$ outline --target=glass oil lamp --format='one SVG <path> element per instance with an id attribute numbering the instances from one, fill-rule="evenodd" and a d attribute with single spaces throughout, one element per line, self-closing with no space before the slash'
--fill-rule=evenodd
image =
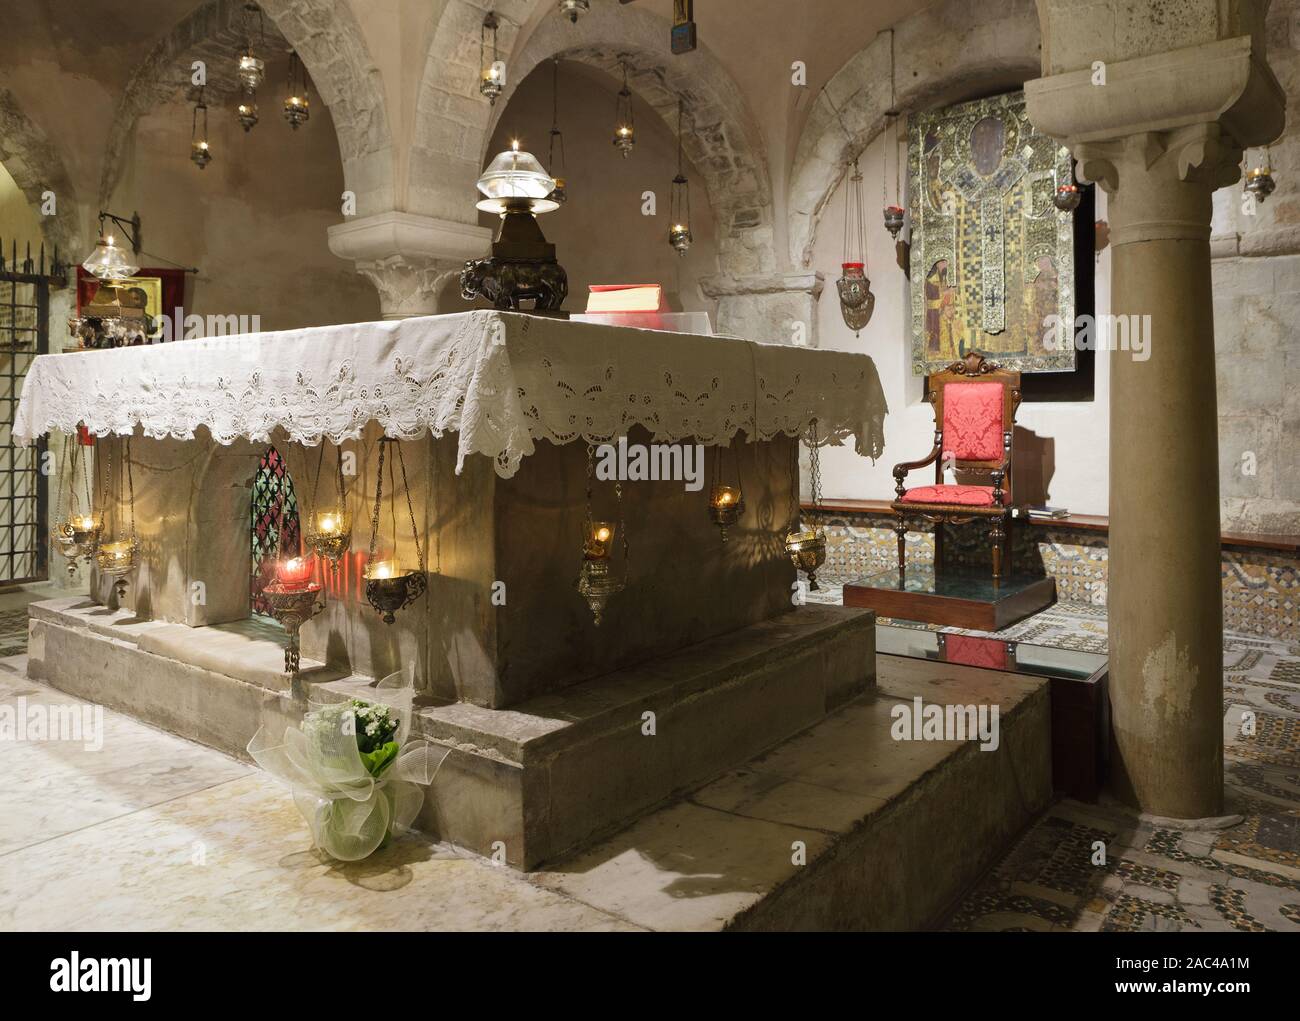
<path id="1" fill-rule="evenodd" d="M 847 182 L 845 208 L 844 246 L 841 276 L 836 282 L 842 317 L 846 325 L 858 335 L 871 319 L 874 309 L 875 297 L 871 290 L 871 283 L 866 273 L 866 220 L 863 177 L 856 158 L 851 164 L 852 172 Z"/>
<path id="2" fill-rule="evenodd" d="M 1053 204 L 1059 210 L 1066 212 L 1074 211 L 1081 204 L 1081 192 L 1077 184 L 1069 181 L 1058 186 L 1053 196 Z"/>
<path id="3" fill-rule="evenodd" d="M 608 561 L 614 538 L 617 530 L 615 523 L 607 521 L 597 521 L 592 523 L 590 534 L 584 546 L 584 559 L 590 561 Z"/>
<path id="4" fill-rule="evenodd" d="M 743 494 L 739 486 L 716 484 L 711 487 L 709 501 L 709 510 L 711 521 L 720 528 L 722 543 L 728 542 L 727 529 L 735 525 L 742 515 L 745 508 Z"/>
<path id="5" fill-rule="evenodd" d="M 625 159 L 631 155 L 635 145 L 635 131 L 632 100 L 632 94 L 628 85 L 628 70 L 626 61 L 622 61 L 623 84 L 617 96 L 616 105 L 616 126 L 613 142 Z"/>
<path id="6" fill-rule="evenodd" d="M 93 253 L 81 264 L 87 271 L 103 281 L 125 280 L 135 275 L 139 268 L 125 249 L 117 243 L 113 234 L 103 232 L 101 223 L 101 233 Z"/>
<path id="7" fill-rule="evenodd" d="M 119 505 L 125 487 L 129 514 L 128 529 L 124 537 L 110 542 L 102 542 L 104 528 L 100 528 L 99 534 L 101 538 L 94 550 L 95 564 L 101 576 L 115 578 L 114 591 L 119 601 L 125 597 L 128 577 L 137 567 L 139 556 L 139 546 L 135 529 L 133 476 L 131 468 L 131 441 L 128 436 L 124 441 L 115 484 L 114 480 L 111 447 L 105 458 L 104 506 L 112 499 Z M 83 518 L 82 525 L 87 523 Z"/>
<path id="8" fill-rule="evenodd" d="M 680 256 L 685 256 L 693 241 L 690 225 L 690 197 L 689 182 L 684 172 L 683 135 L 684 102 L 679 99 L 677 173 L 671 183 L 669 243 Z"/>
<path id="9" fill-rule="evenodd" d="M 239 56 L 238 65 L 238 77 L 245 90 L 253 91 L 263 82 L 265 66 L 264 61 L 250 53 Z"/>
<path id="10" fill-rule="evenodd" d="M 261 47 L 265 50 L 265 40 L 264 21 L 261 9 L 256 3 L 249 2 L 244 4 L 243 15 L 244 52 L 238 57 L 237 66 L 238 79 L 245 90 L 251 93 L 259 87 L 264 79 L 265 62 L 254 54 L 252 34 L 252 19 L 257 17 Z"/>
<path id="11" fill-rule="evenodd" d="M 559 0 L 559 13 L 563 16 L 568 17 L 572 23 L 576 23 L 579 17 L 590 10 L 590 0 Z"/>
<path id="12" fill-rule="evenodd" d="M 89 513 L 79 513 L 74 510 L 68 517 L 57 524 L 54 531 L 53 539 L 59 551 L 67 560 L 67 571 L 70 577 L 76 574 L 78 561 L 83 559 L 88 563 L 92 563 L 101 536 L 103 527 L 102 516 Z"/>
<path id="13" fill-rule="evenodd" d="M 891 204 L 885 207 L 883 215 L 885 227 L 893 239 L 897 239 L 899 233 L 904 224 L 905 214 L 903 207 Z"/>
<path id="14" fill-rule="evenodd" d="M 808 576 L 810 591 L 820 591 L 816 579 L 816 572 L 825 562 L 827 550 L 827 541 L 824 528 L 815 522 L 809 527 L 801 527 L 798 523 L 786 534 L 785 547 L 796 570 L 805 572 Z M 819 448 L 817 434 L 817 422 L 813 419 L 806 438 L 809 448 L 813 515 L 820 513 L 822 499 Z"/>
<path id="15" fill-rule="evenodd" d="M 249 92 L 243 96 L 237 107 L 237 119 L 247 134 L 259 121 L 258 107 L 253 94 Z"/>
<path id="16" fill-rule="evenodd" d="M 285 631 L 288 638 L 285 650 L 285 672 L 292 679 L 296 678 L 300 670 L 300 628 L 325 608 L 322 584 L 312 579 L 314 565 L 312 557 L 296 556 L 277 561 L 275 576 L 262 590 L 272 615 Z"/>
<path id="17" fill-rule="evenodd" d="M 190 160 L 201 170 L 205 169 L 212 159 L 208 137 L 208 121 L 207 108 L 204 98 L 204 89 L 201 85 L 193 112 L 192 125 L 192 134 Z"/>
<path id="18" fill-rule="evenodd" d="M 1244 176 L 1244 190 L 1258 201 L 1262 203 L 1275 189 L 1276 185 L 1271 170 L 1269 152 L 1265 149 L 1264 157 L 1254 166 L 1248 169 Z"/>
<path id="19" fill-rule="evenodd" d="M 615 483 L 615 494 L 619 510 L 618 521 L 594 520 L 592 513 L 592 490 L 594 475 L 594 447 L 589 446 L 586 499 L 586 513 L 583 534 L 583 558 L 577 583 L 578 590 L 592 614 L 594 626 L 601 627 L 605 608 L 612 597 L 624 589 L 626 584 L 628 547 L 627 534 L 622 521 L 622 483 Z M 611 570 L 611 556 L 615 539 L 621 530 L 623 537 L 624 568 L 622 578 L 615 576 Z"/>
<path id="20" fill-rule="evenodd" d="M 308 517 L 304 533 L 304 546 L 327 563 L 333 572 L 337 572 L 342 558 L 351 549 L 352 519 L 348 509 L 341 448 L 336 447 L 336 465 L 334 471 L 334 500 L 322 509 L 318 509 Z M 320 461 L 318 465 L 311 503 L 311 507 L 320 507 L 316 499 L 320 484 L 324 457 L 324 446 L 322 442 Z"/>
<path id="21" fill-rule="evenodd" d="M 275 566 L 275 575 L 282 588 L 288 591 L 300 591 L 312 584 L 314 569 L 313 558 L 302 555 L 280 559 Z"/>
<path id="22" fill-rule="evenodd" d="M 139 547 L 136 539 L 133 535 L 128 538 L 99 544 L 95 552 L 96 567 L 101 575 L 116 579 L 114 589 L 119 600 L 125 597 L 127 588 L 127 577 L 137 566 Z"/>
<path id="23" fill-rule="evenodd" d="M 310 112 L 310 101 L 305 69 L 295 51 L 290 53 L 288 77 L 288 96 L 284 99 L 283 109 L 284 117 L 294 131 L 309 120 Z"/>
<path id="24" fill-rule="evenodd" d="M 496 99 L 502 94 L 504 87 L 504 77 L 502 65 L 498 58 L 497 37 L 499 23 L 494 11 L 489 11 L 482 23 L 480 34 L 480 79 L 479 90 L 482 95 L 489 99 L 489 103 L 494 106 Z M 488 42 L 490 34 L 490 54 Z"/>
<path id="25" fill-rule="evenodd" d="M 350 547 L 351 541 L 351 518 L 344 510 L 336 509 L 318 512 L 312 518 L 306 531 L 305 544 L 328 563 L 333 570 L 337 570 L 339 563 Z"/>
<path id="26" fill-rule="evenodd" d="M 816 579 L 816 571 L 825 563 L 827 544 L 824 529 L 819 526 L 803 528 L 797 526 L 786 535 L 785 548 L 796 570 L 804 571 L 808 576 L 810 591 L 820 591 Z"/>
<path id="27" fill-rule="evenodd" d="M 387 624 L 395 623 L 396 613 L 420 597 L 427 590 L 424 556 L 414 515 L 400 441 L 382 436 L 379 446 L 375 504 L 367 565 L 364 574 L 366 599 Z M 396 555 L 396 488 L 392 470 L 394 460 L 400 466 L 403 487 L 410 516 L 411 532 L 417 554 L 418 567 L 414 570 L 399 562 Z M 396 446 L 396 456 L 389 460 L 389 500 L 393 531 L 393 548 L 386 547 L 377 554 L 379 538 L 386 451 L 390 443 Z"/>

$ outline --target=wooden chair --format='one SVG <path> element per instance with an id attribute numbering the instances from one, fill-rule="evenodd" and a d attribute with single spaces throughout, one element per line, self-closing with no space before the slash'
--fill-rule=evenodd
<path id="1" fill-rule="evenodd" d="M 936 426 L 932 451 L 922 460 L 898 464 L 893 468 L 897 498 L 890 504 L 898 517 L 897 523 L 899 572 L 905 572 L 905 542 L 908 514 L 935 521 L 935 567 L 940 570 L 944 523 L 962 524 L 977 520 L 988 521 L 992 556 L 992 572 L 995 582 L 1002 578 L 1004 558 L 1008 576 L 1011 571 L 1009 531 L 1012 496 L 1011 462 L 1015 415 L 1021 400 L 1020 373 L 1007 371 L 973 351 L 944 370 L 929 377 L 926 398 L 934 408 Z M 935 485 L 906 488 L 903 482 L 910 470 L 935 464 Z M 958 473 L 987 477 L 991 485 L 944 484 L 945 462 L 951 462 Z"/>

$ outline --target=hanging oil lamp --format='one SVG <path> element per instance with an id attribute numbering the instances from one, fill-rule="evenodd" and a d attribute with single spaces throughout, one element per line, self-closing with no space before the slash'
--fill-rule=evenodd
<path id="1" fill-rule="evenodd" d="M 284 117 L 294 131 L 309 120 L 310 112 L 310 99 L 305 68 L 294 50 L 290 52 L 287 84 L 288 94 L 284 101 L 283 108 Z"/>
<path id="2" fill-rule="evenodd" d="M 738 459 L 733 453 L 734 483 L 726 481 L 723 469 L 724 453 L 727 448 L 718 447 L 714 461 L 709 497 L 709 514 L 712 521 L 720 530 L 721 542 L 725 544 L 728 540 L 727 529 L 735 525 L 743 514 L 745 507 Z"/>
<path id="3" fill-rule="evenodd" d="M 190 160 L 202 171 L 212 160 L 208 138 L 208 125 L 207 108 L 204 98 L 204 87 L 200 85 L 192 119 L 192 134 Z"/>
<path id="4" fill-rule="evenodd" d="M 582 561 L 577 588 L 593 615 L 593 622 L 596 627 L 601 626 L 605 609 L 610 599 L 625 588 L 628 562 L 628 545 L 626 529 L 623 521 L 622 482 L 615 482 L 615 496 L 618 508 L 618 521 L 595 520 L 592 511 L 592 495 L 594 475 L 594 447 L 589 444 L 585 516 L 582 540 Z M 620 534 L 622 538 L 624 565 L 623 578 L 619 579 L 611 572 L 611 556 L 615 539 Z"/>
<path id="5" fill-rule="evenodd" d="M 796 519 L 796 524 L 787 534 L 785 541 L 786 550 L 796 570 L 807 573 L 810 591 L 820 591 L 816 579 L 816 571 L 825 563 L 827 548 L 825 530 L 818 522 L 822 502 L 817 423 L 815 418 L 810 425 L 807 440 L 809 448 L 813 510 L 811 515 L 812 523 L 806 527 Z"/>
<path id="6" fill-rule="evenodd" d="M 497 37 L 499 23 L 494 11 L 490 11 L 483 20 L 480 35 L 480 78 L 479 91 L 494 106 L 496 99 L 502 94 L 504 86 L 504 77 L 503 68 L 498 58 Z M 490 60 L 488 60 L 487 35 L 491 33 Z"/>
<path id="7" fill-rule="evenodd" d="M 54 518 L 55 524 L 53 539 L 58 550 L 67 561 L 66 569 L 70 577 L 76 576 L 78 561 L 83 560 L 91 564 L 102 532 L 103 517 L 93 506 L 89 475 L 84 462 L 83 446 L 78 435 L 71 434 L 64 445 L 61 469 L 62 477 L 68 479 L 68 511 L 65 517 L 63 511 L 64 487 L 58 487 Z M 78 496 L 76 483 L 78 472 L 82 475 L 85 492 L 85 504 L 83 509 Z"/>
<path id="8" fill-rule="evenodd" d="M 256 3 L 249 2 L 244 5 L 243 14 L 244 52 L 238 57 L 237 68 L 239 81 L 244 91 L 252 93 L 260 86 L 264 78 L 265 62 L 254 54 L 251 25 L 254 15 L 258 19 L 261 48 L 265 50 L 264 20 L 261 9 Z"/>
<path id="9" fill-rule="evenodd" d="M 275 577 L 265 585 L 262 592 L 271 614 L 284 629 L 288 639 L 285 650 L 285 672 L 293 682 L 300 671 L 300 628 L 325 609 L 325 602 L 322 585 L 314 579 L 314 558 L 297 554 L 280 558 L 275 565 Z M 283 530 L 278 530 L 276 535 L 284 535 Z"/>
<path id="10" fill-rule="evenodd" d="M 685 256 L 691 246 L 693 239 L 690 227 L 690 198 L 689 183 L 684 173 L 683 134 L 684 101 L 679 98 L 678 121 L 678 150 L 677 173 L 672 182 L 670 206 L 671 223 L 669 237 L 670 246 L 681 256 Z"/>
<path id="11" fill-rule="evenodd" d="M 563 136 L 558 124 L 559 61 L 558 57 L 553 59 L 553 120 L 549 138 L 548 165 L 553 175 L 554 187 L 547 197 L 558 205 L 567 201 L 566 180 L 563 175 L 565 163 Z M 560 155 L 558 165 L 556 161 L 557 142 Z M 555 173 L 558 167 L 559 173 Z"/>
<path id="12" fill-rule="evenodd" d="M 616 129 L 612 143 L 618 148 L 625 159 L 631 156 L 635 143 L 635 131 L 631 91 L 628 85 L 628 67 L 625 59 L 620 61 L 623 74 L 623 83 L 616 100 Z"/>
<path id="13" fill-rule="evenodd" d="M 424 594 L 427 587 L 424 556 L 415 519 L 400 441 L 384 436 L 379 441 L 376 493 L 367 565 L 364 574 L 366 599 L 388 625 L 394 623 L 396 613 Z M 379 536 L 386 448 L 394 444 L 410 518 L 411 532 L 417 556 L 418 568 L 414 570 L 405 567 L 397 559 L 396 490 L 392 463 L 394 459 L 389 460 L 390 515 L 392 520 L 393 546 L 376 553 Z"/>
<path id="14" fill-rule="evenodd" d="M 1053 196 L 1053 203 L 1056 209 L 1065 212 L 1071 212 L 1080 206 L 1082 196 L 1080 188 L 1073 182 L 1066 182 L 1057 186 Z"/>
<path id="15" fill-rule="evenodd" d="M 857 334 L 870 320 L 874 309 L 875 297 L 871 290 L 870 280 L 866 275 L 866 224 L 862 176 L 856 157 L 851 164 L 852 175 L 848 178 L 845 203 L 844 246 L 841 277 L 836 283 L 844 323 Z"/>
<path id="16" fill-rule="evenodd" d="M 567 16 L 572 23 L 576 23 L 579 17 L 590 10 L 590 0 L 559 0 L 559 13 L 563 16 Z"/>
<path id="17" fill-rule="evenodd" d="M 131 440 L 129 436 L 122 441 L 123 452 L 119 462 L 116 484 L 112 484 L 113 476 L 111 447 L 107 447 L 105 476 L 104 503 L 105 508 L 112 496 L 115 507 L 120 507 L 124 478 L 126 484 L 129 519 L 129 530 L 125 536 L 110 542 L 99 542 L 95 552 L 95 563 L 100 574 L 115 579 L 114 591 L 119 602 L 125 597 L 128 584 L 127 578 L 136 569 L 139 549 L 135 526 L 133 482 L 131 452 Z"/>
<path id="18" fill-rule="evenodd" d="M 247 92 L 237 106 L 237 119 L 247 134 L 258 123 L 259 119 L 258 107 L 253 92 Z"/>
<path id="19" fill-rule="evenodd" d="M 1253 196 L 1257 202 L 1263 203 L 1275 189 L 1276 184 L 1271 171 L 1271 162 L 1269 149 L 1266 145 L 1262 159 L 1254 166 L 1247 169 L 1244 176 L 1244 191 Z"/>
<path id="20" fill-rule="evenodd" d="M 894 31 L 890 28 L 890 104 L 885 114 L 885 127 L 881 134 L 882 156 L 881 170 L 882 192 L 887 188 L 888 157 L 891 147 L 894 155 L 895 169 L 895 184 L 892 202 L 886 191 L 882 204 L 884 225 L 895 242 L 904 223 L 905 211 L 900 203 L 900 173 L 898 155 L 898 130 L 897 126 L 899 113 L 896 107 L 896 86 L 894 40 Z"/>
<path id="21" fill-rule="evenodd" d="M 324 445 L 322 440 L 321 451 L 312 498 L 312 509 L 305 532 L 304 541 L 306 547 L 325 561 L 336 575 L 342 559 L 351 547 L 352 521 L 347 507 L 341 448 L 336 447 L 336 464 L 334 474 L 334 499 L 323 507 L 316 500 L 323 465 Z"/>

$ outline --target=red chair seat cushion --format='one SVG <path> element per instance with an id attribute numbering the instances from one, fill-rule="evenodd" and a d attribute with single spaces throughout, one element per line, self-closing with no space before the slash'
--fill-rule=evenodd
<path id="1" fill-rule="evenodd" d="M 954 504 L 973 506 L 994 506 L 993 488 L 988 486 L 940 484 L 913 488 L 905 491 L 901 502 L 920 503 Z M 1004 493 L 1004 502 L 1008 494 Z"/>

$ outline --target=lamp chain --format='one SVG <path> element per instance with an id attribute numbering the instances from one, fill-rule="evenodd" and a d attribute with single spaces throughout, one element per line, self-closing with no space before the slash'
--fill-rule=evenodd
<path id="1" fill-rule="evenodd" d="M 375 552 L 381 509 L 382 485 L 386 438 L 381 437 L 379 445 L 377 480 L 374 510 L 372 520 L 372 531 L 369 545 L 368 562 L 373 560 Z"/>
<path id="2" fill-rule="evenodd" d="M 397 443 L 397 457 L 409 512 L 413 538 L 416 548 L 419 571 L 422 575 L 425 570 L 425 563 L 424 554 L 420 541 L 404 462 L 404 457 L 400 440 Z M 396 531 L 393 537 L 396 543 Z"/>

